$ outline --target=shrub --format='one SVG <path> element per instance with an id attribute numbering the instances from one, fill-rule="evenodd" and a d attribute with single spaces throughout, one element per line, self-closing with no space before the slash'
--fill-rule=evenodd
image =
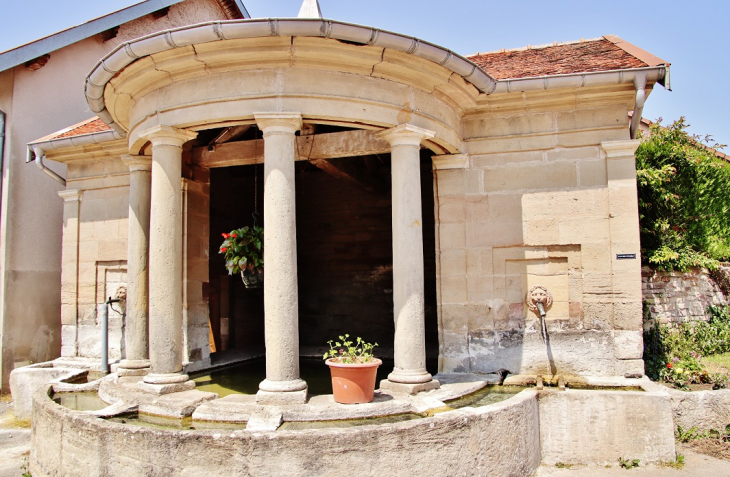
<path id="1" fill-rule="evenodd" d="M 674 270 L 685 271 L 694 266 L 713 270 L 719 267 L 719 260 L 726 260 L 730 254 L 730 164 L 718 158 L 710 147 L 723 148 L 720 144 L 711 144 L 709 136 L 703 139 L 687 134 L 684 117 L 665 127 L 655 123 L 651 128 L 651 135 L 643 140 L 636 152 L 636 162 L 641 235 L 642 258 L 645 265 L 651 265 L 662 270 Z"/>
<path id="2" fill-rule="evenodd" d="M 730 307 L 709 307 L 708 311 L 712 318 L 707 322 L 689 322 L 673 325 L 657 324 L 644 333 L 644 357 L 647 375 L 654 380 L 661 380 L 673 384 L 682 389 L 688 389 L 690 384 L 709 383 L 716 389 L 727 387 L 728 377 L 721 374 L 709 374 L 701 361 L 701 356 L 706 356 L 723 353 L 730 351 Z"/>

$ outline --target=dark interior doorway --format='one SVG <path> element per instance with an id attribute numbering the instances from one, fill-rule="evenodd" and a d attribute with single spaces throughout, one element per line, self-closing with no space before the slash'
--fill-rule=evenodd
<path id="1" fill-rule="evenodd" d="M 306 161 L 296 162 L 296 196 L 300 350 L 303 355 L 317 355 L 326 345 L 326 341 L 344 333 L 378 343 L 377 356 L 392 357 L 394 329 L 393 318 L 392 237 L 390 175 L 390 155 L 337 158 L 319 166 Z M 263 164 L 211 169 L 210 315 L 217 351 L 230 350 L 264 349 L 263 294 L 261 290 L 246 290 L 239 277 L 228 277 L 219 248 L 222 233 L 253 223 L 251 215 L 254 209 L 254 189 L 258 188 L 258 209 L 263 224 Z M 429 358 L 438 358 L 433 172 L 430 151 L 423 150 L 421 156 L 421 183 L 423 211 L 427 352 Z M 258 187 L 254 182 L 258 174 Z"/>

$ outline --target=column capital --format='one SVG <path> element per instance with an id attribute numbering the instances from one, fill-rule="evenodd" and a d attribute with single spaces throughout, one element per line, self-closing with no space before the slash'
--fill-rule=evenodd
<path id="1" fill-rule="evenodd" d="M 263 132 L 265 136 L 272 134 L 293 134 L 302 128 L 302 117 L 301 113 L 273 112 L 269 113 L 263 112 L 253 114 L 257 125 Z"/>
<path id="2" fill-rule="evenodd" d="M 122 155 L 121 158 L 123 162 L 127 165 L 131 172 L 147 172 L 151 171 L 152 164 L 152 160 L 151 156 L 139 155 Z"/>
<path id="3" fill-rule="evenodd" d="M 181 147 L 184 143 L 197 137 L 199 133 L 164 125 L 157 125 L 140 133 L 140 136 L 152 142 L 153 146 L 168 146 Z"/>
<path id="4" fill-rule="evenodd" d="M 390 143 L 391 147 L 400 146 L 420 146 L 423 140 L 431 138 L 435 136 L 435 132 L 409 124 L 403 124 L 380 132 L 376 136 Z"/>
<path id="5" fill-rule="evenodd" d="M 625 157 L 633 157 L 637 148 L 641 142 L 638 138 L 633 140 L 604 141 L 600 143 L 601 148 L 606 154 L 606 158 L 611 159 Z"/>
<path id="6" fill-rule="evenodd" d="M 64 203 L 80 202 L 81 200 L 82 191 L 77 189 L 70 189 L 68 190 L 59 191 L 58 194 L 64 201 Z"/>

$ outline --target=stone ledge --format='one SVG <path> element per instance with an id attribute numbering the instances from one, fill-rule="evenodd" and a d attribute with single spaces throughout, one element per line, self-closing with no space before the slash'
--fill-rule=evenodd
<path id="1" fill-rule="evenodd" d="M 277 392 L 272 392 L 259 390 L 256 396 L 256 403 L 263 405 L 282 405 L 303 404 L 308 401 L 308 389 L 304 389 L 299 391 Z"/>

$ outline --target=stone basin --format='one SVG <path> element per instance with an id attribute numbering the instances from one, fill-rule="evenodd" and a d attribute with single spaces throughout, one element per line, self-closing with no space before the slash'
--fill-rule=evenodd
<path id="1" fill-rule="evenodd" d="M 468 381 L 468 375 L 451 381 L 448 376 L 439 376 L 443 388 L 416 396 L 392 394 L 381 390 L 374 404 L 342 405 L 332 402 L 330 396 L 314 396 L 306 405 L 258 406 L 253 396 L 234 395 L 219 399 L 197 390 L 161 396 L 134 391 L 136 381 L 111 375 L 100 382 L 100 396 L 113 402 L 116 409 L 84 412 L 65 408 L 51 401 L 52 386 L 34 395 L 33 420 L 34 429 L 30 465 L 33 476 L 70 475 L 209 475 L 303 476 L 351 473 L 353 468 L 363 475 L 406 475 L 494 475 L 531 476 L 541 463 L 569 462 L 615 463 L 617 456 L 628 455 L 646 462 L 673 461 L 675 454 L 670 397 L 650 390 L 639 380 L 617 384 L 635 388 L 639 385 L 645 392 L 586 390 L 526 389 L 501 402 L 480 407 L 450 408 L 444 403 L 484 388 L 486 381 Z M 140 426 L 107 419 L 115 414 L 167 410 L 168 415 L 192 416 L 192 422 L 246 422 L 246 429 L 180 429 Z M 282 421 L 309 422 L 403 414 L 418 413 L 420 418 L 395 422 L 372 421 L 360 426 L 292 430 L 278 427 Z M 125 403 L 129 392 L 137 401 Z"/>

